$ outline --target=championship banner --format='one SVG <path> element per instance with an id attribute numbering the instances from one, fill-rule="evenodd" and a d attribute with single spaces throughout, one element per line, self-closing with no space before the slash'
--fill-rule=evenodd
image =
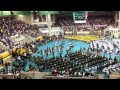
<path id="1" fill-rule="evenodd" d="M 87 17 L 87 13 L 88 15 L 87 11 L 75 11 L 77 12 L 73 12 L 73 15 L 74 23 L 86 23 Z"/>

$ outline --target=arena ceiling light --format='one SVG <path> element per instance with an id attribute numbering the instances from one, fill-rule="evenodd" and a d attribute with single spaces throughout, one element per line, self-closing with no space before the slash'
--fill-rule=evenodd
<path id="1" fill-rule="evenodd" d="M 3 11 L 0 11 L 0 16 L 3 16 Z"/>
<path id="2" fill-rule="evenodd" d="M 11 11 L 0 11 L 0 16 L 7 16 L 11 15 Z"/>
<path id="3" fill-rule="evenodd" d="M 11 15 L 11 11 L 3 11 L 3 16 Z"/>
<path id="4" fill-rule="evenodd" d="M 32 12 L 39 12 L 37 11 L 29 11 Z"/>
<path id="5" fill-rule="evenodd" d="M 93 11 L 87 11 L 90 12 L 95 12 Z"/>
<path id="6" fill-rule="evenodd" d="M 21 18 L 24 16 L 22 15 L 17 15 Z"/>

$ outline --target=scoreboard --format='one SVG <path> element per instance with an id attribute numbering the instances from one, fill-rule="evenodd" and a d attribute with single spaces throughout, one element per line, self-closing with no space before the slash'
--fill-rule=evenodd
<path id="1" fill-rule="evenodd" d="M 87 11 L 75 11 L 77 12 L 73 12 L 73 18 L 75 23 L 86 23 L 87 15 Z"/>

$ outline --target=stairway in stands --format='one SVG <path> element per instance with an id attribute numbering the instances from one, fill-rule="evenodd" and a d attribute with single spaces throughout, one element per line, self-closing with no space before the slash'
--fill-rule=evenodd
<path id="1" fill-rule="evenodd" d="M 26 43 L 31 43 L 29 42 L 35 41 L 35 38 L 34 38 L 27 34 L 22 34 L 25 36 L 26 40 L 25 39 Z"/>
<path id="2" fill-rule="evenodd" d="M 0 46 L 4 49 L 6 50 L 8 48 L 1 42 L 0 41 Z"/>

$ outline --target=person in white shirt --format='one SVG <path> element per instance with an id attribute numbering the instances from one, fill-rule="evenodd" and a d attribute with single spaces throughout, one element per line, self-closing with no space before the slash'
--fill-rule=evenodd
<path id="1" fill-rule="evenodd" d="M 76 73 L 75 71 L 74 76 L 77 76 L 77 72 Z"/>
<path id="2" fill-rule="evenodd" d="M 71 47 L 73 47 L 73 45 L 71 41 L 69 45 Z"/>
<path id="3" fill-rule="evenodd" d="M 26 57 L 26 53 L 24 53 L 24 57 Z"/>
<path id="4" fill-rule="evenodd" d="M 56 40 L 55 44 L 55 48 L 57 46 L 58 42 Z"/>
<path id="5" fill-rule="evenodd" d="M 84 77 L 85 76 L 85 72 L 84 71 L 82 76 Z"/>
<path id="6" fill-rule="evenodd" d="M 63 70 L 62 73 L 63 76 L 65 74 L 65 70 Z"/>
<path id="7" fill-rule="evenodd" d="M 16 71 L 15 77 L 18 78 L 20 74 L 19 75 L 19 71 Z"/>
<path id="8" fill-rule="evenodd" d="M 18 60 L 21 60 L 21 58 L 22 57 L 18 56 Z"/>
<path id="9" fill-rule="evenodd" d="M 82 76 L 81 72 L 78 72 L 78 75 L 81 76 Z"/>
<path id="10" fill-rule="evenodd" d="M 36 45 L 32 44 L 32 48 L 35 48 L 35 46 Z"/>

